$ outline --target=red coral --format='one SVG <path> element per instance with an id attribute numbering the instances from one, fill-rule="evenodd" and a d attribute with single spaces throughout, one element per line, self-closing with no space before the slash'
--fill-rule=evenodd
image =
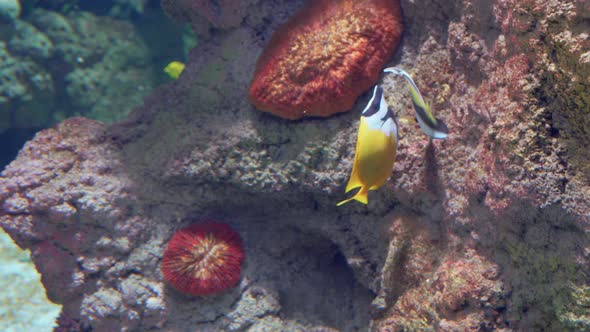
<path id="1" fill-rule="evenodd" d="M 219 222 L 210 221 L 191 225 L 180 230 L 172 237 L 164 254 L 161 267 L 165 279 L 175 288 L 182 292 L 194 295 L 210 295 L 236 286 L 240 278 L 241 265 L 244 259 L 244 255 L 241 238 L 230 226 Z"/>
<path id="2" fill-rule="evenodd" d="M 306 116 L 327 116 L 351 109 L 357 97 L 373 85 L 378 78 L 382 68 L 390 59 L 399 41 L 402 31 L 401 10 L 398 1 L 388 0 L 319 0 L 312 2 L 293 17 L 273 35 L 268 46 L 258 60 L 254 79 L 251 83 L 249 93 L 250 100 L 258 109 L 289 119 L 296 119 Z"/>

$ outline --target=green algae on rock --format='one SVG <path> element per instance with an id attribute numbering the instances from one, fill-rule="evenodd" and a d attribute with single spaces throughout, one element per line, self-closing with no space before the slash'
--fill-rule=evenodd
<path id="1" fill-rule="evenodd" d="M 573 331 L 590 331 L 590 285 L 581 285 L 583 286 L 570 285 L 569 289 L 569 298 L 565 307 L 559 312 L 558 317 L 559 319 L 565 326 Z"/>
<path id="2" fill-rule="evenodd" d="M 6 21 L 12 21 L 18 18 L 20 14 L 21 10 L 21 6 L 19 0 L 0 0 L 0 24 L 3 20 Z"/>
<path id="3" fill-rule="evenodd" d="M 131 110 L 142 102 L 143 98 L 156 84 L 157 77 L 152 68 L 149 48 L 142 40 L 136 27 L 127 22 L 106 17 L 98 17 L 85 11 L 65 16 L 55 12 L 36 8 L 23 20 L 16 20 L 1 38 L 6 38 L 6 42 L 0 40 L 0 57 L 3 63 L 0 73 L 0 104 L 11 120 L 7 125 L 21 128 L 49 126 L 62 115 L 82 114 L 109 123 L 125 118 Z"/>
<path id="4" fill-rule="evenodd" d="M 41 127 L 50 121 L 51 117 L 51 107 L 54 103 L 53 97 L 55 92 L 56 87 L 51 74 L 47 71 L 39 64 L 31 59 L 14 56 L 9 52 L 5 43 L 0 40 L 0 106 L 3 119 L 0 123 L 0 129 L 4 129 L 9 127 L 26 128 L 30 128 Z"/>

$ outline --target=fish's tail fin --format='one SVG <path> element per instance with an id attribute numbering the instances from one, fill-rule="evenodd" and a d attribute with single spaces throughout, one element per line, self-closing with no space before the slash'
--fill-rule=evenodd
<path id="1" fill-rule="evenodd" d="M 350 178 L 345 190 L 345 193 L 347 193 L 352 190 L 354 189 L 362 186 L 362 183 L 359 177 L 358 176 L 357 172 L 353 171 Z"/>
<path id="2" fill-rule="evenodd" d="M 366 205 L 368 202 L 368 188 L 367 190 L 365 186 L 362 186 L 360 190 L 352 197 L 337 203 L 337 206 L 340 206 L 344 204 L 353 200 L 355 200 Z"/>

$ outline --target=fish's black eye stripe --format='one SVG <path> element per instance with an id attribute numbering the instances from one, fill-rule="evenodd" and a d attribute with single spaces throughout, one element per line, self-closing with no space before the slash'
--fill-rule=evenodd
<path id="1" fill-rule="evenodd" d="M 379 86 L 376 86 L 374 95 L 373 96 L 370 102 L 370 103 L 362 114 L 363 116 L 368 117 L 372 116 L 378 112 L 380 108 L 380 104 L 383 93 L 383 89 Z"/>

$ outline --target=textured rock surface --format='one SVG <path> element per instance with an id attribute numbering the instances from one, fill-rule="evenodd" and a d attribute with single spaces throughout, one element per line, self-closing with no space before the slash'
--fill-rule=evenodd
<path id="1" fill-rule="evenodd" d="M 139 29 L 126 21 L 96 16 L 88 12 L 78 12 L 65 15 L 50 10 L 34 9 L 21 20 L 14 20 L 10 25 L 0 23 L 3 32 L 0 37 L 0 128 L 40 128 L 48 126 L 65 117 L 80 114 L 109 123 L 125 118 L 132 108 L 141 104 L 143 98 L 157 82 L 157 75 L 153 70 L 150 50 L 140 35 Z"/>
<path id="2" fill-rule="evenodd" d="M 52 40 L 65 70 L 60 73 L 65 79 L 65 91 L 71 105 L 72 111 L 109 123 L 124 118 L 131 109 L 140 104 L 143 97 L 154 85 L 155 79 L 151 69 L 150 54 L 147 46 L 143 41 L 137 28 L 127 22 L 104 17 L 99 17 L 84 12 L 66 17 L 61 16 L 56 13 L 36 9 L 30 20 Z"/>
<path id="3" fill-rule="evenodd" d="M 430 141 L 416 128 L 404 125 L 393 177 L 387 185 L 372 193 L 368 207 L 353 204 L 337 209 L 352 162 L 358 115 L 366 96 L 359 101 L 356 112 L 328 119 L 288 122 L 257 112 L 247 101 L 247 87 L 257 58 L 271 33 L 300 2 L 264 2 L 248 8 L 241 27 L 213 33 L 192 54 L 182 78 L 155 91 L 127 122 L 113 127 L 80 118 L 68 120 L 56 128 L 38 133 L 0 177 L 0 224 L 23 247 L 30 248 L 51 300 L 64 304 L 63 321 L 101 331 L 162 329 L 169 331 L 252 330 L 358 331 L 369 327 L 374 331 L 589 330 L 590 212 L 586 140 L 583 129 L 588 109 L 588 37 L 584 29 L 590 10 L 584 1 L 433 1 L 402 1 L 406 26 L 402 47 L 392 63 L 411 71 L 424 95 L 431 98 L 437 114 L 449 124 L 450 136 L 444 141 Z M 165 286 L 158 266 L 166 242 L 176 230 L 206 216 L 229 223 L 242 235 L 247 255 L 239 288 L 212 298 L 188 298 Z M 403 84 L 387 76 L 383 80 L 391 107 L 402 114 L 412 109 Z"/>
<path id="4" fill-rule="evenodd" d="M 55 88 L 53 79 L 49 73 L 35 62 L 28 59 L 24 59 L 14 56 L 8 51 L 7 46 L 2 40 L 0 43 L 0 128 L 3 129 L 13 126 L 18 128 L 27 127 L 37 127 L 41 124 L 48 122 L 50 118 L 50 113 L 45 109 L 53 104 L 53 97 L 55 93 Z"/>
<path id="5" fill-rule="evenodd" d="M 0 0 L 0 20 L 7 21 L 11 21 L 17 18 L 18 18 L 19 14 L 20 14 L 21 8 L 19 0 Z"/>

